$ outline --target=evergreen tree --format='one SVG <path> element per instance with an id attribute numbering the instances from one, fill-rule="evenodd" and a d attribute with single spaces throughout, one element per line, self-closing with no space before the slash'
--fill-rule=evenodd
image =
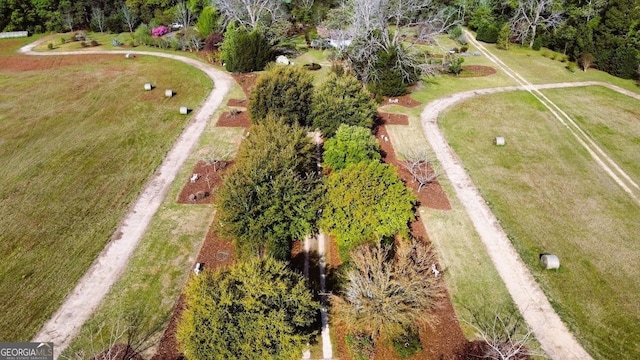
<path id="1" fill-rule="evenodd" d="M 311 336 L 309 326 L 316 320 L 320 306 L 306 286 L 306 280 L 302 275 L 287 268 L 286 263 L 267 258 L 252 260 L 235 264 L 230 269 L 206 271 L 190 279 L 185 289 L 185 309 L 179 321 L 176 336 L 180 348 L 188 360 L 217 359 L 299 359 Z"/>

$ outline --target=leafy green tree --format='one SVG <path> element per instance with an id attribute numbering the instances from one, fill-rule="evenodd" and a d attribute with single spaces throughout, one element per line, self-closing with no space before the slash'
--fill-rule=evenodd
<path id="1" fill-rule="evenodd" d="M 288 259 L 290 255 L 291 242 L 302 238 L 314 230 L 320 190 L 315 148 L 303 129 L 296 125 L 291 127 L 270 117 L 259 124 L 253 126 L 249 135 L 243 142 L 237 155 L 235 168 L 228 175 L 218 190 L 216 199 L 218 228 L 222 234 L 233 239 L 237 251 L 241 257 L 266 253 L 278 259 Z"/>
<path id="2" fill-rule="evenodd" d="M 206 6 L 199 15 L 198 20 L 196 24 L 196 28 L 202 38 L 207 38 L 215 28 L 216 30 L 219 25 L 219 20 L 218 13 L 216 8 L 212 6 Z"/>
<path id="3" fill-rule="evenodd" d="M 441 283 L 432 269 L 437 263 L 434 253 L 430 247 L 419 241 L 399 241 L 393 250 L 391 245 L 362 245 L 351 252 L 351 262 L 345 276 L 346 281 L 340 295 L 331 297 L 334 319 L 345 324 L 352 332 L 363 332 L 369 335 L 374 342 L 382 335 L 388 338 L 395 338 L 415 326 L 418 321 L 424 319 L 429 310 L 435 308 L 444 295 Z"/>
<path id="4" fill-rule="evenodd" d="M 325 204 L 319 224 L 322 229 L 335 236 L 340 250 L 341 256 L 345 257 L 349 250 L 362 243 L 379 241 L 382 237 L 388 237 L 398 234 L 408 237 L 408 223 L 415 218 L 414 211 L 415 198 L 398 176 L 394 168 L 376 161 L 354 163 L 340 171 L 331 173 L 326 180 L 326 195 Z"/>
<path id="5" fill-rule="evenodd" d="M 372 134 L 370 129 L 358 126 L 350 126 L 342 124 L 338 129 L 334 137 L 327 140 L 324 145 L 324 150 L 323 159 L 326 166 L 333 170 L 340 170 L 351 164 L 354 164 L 362 161 L 375 160 L 380 160 L 379 144 Z"/>
<path id="6" fill-rule="evenodd" d="M 246 72 L 259 71 L 263 69 L 269 61 L 273 60 L 273 54 L 272 47 L 268 40 L 259 32 L 255 30 L 249 32 L 243 28 L 239 28 L 232 24 L 227 27 L 221 49 L 221 58 L 227 71 L 234 72 Z"/>
<path id="7" fill-rule="evenodd" d="M 377 105 L 369 93 L 355 77 L 349 76 L 339 76 L 332 74 L 328 80 L 318 87 L 313 97 L 311 116 L 311 122 L 313 127 L 319 129 L 325 137 L 330 137 L 334 135 L 340 124 L 353 125 L 369 128 L 373 127 L 375 117 L 377 113 Z"/>
<path id="8" fill-rule="evenodd" d="M 311 75 L 300 67 L 276 65 L 269 67 L 264 73 L 259 76 L 251 92 L 249 99 L 249 114 L 253 123 L 259 123 L 269 115 L 285 119 L 288 124 L 298 124 L 304 126 L 308 125 L 309 116 L 311 112 L 313 90 L 313 80 Z"/>
<path id="9" fill-rule="evenodd" d="M 190 360 L 211 359 L 298 359 L 311 336 L 309 326 L 316 320 L 320 306 L 306 286 L 305 278 L 300 274 L 289 269 L 285 263 L 269 258 L 237 263 L 228 269 L 211 271 L 206 271 L 190 279 L 185 290 L 185 309 L 179 322 L 176 335 L 178 343 L 186 358 Z"/>

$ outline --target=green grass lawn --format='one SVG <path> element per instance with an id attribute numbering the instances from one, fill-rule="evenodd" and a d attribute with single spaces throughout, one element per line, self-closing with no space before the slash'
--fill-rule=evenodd
<path id="1" fill-rule="evenodd" d="M 593 87 L 546 90 L 542 92 L 561 108 L 585 130 L 587 134 L 599 144 L 636 182 L 640 182 L 640 102 L 635 99 L 603 87 L 593 86 Z"/>
<path id="2" fill-rule="evenodd" d="M 196 108 L 212 87 L 211 81 L 197 70 L 174 61 L 149 57 L 137 57 L 135 61 L 128 61 L 118 56 L 71 66 L 16 72 L 0 71 L 0 190 L 0 308 L 0 323 L 10 325 L 0 327 L 0 338 L 6 341 L 28 341 L 57 308 L 107 242 L 125 213 L 186 124 L 189 118 L 178 114 L 180 104 Z M 13 54 L 19 45 L 35 40 L 31 38 L 18 41 L 0 41 L 1 55 Z M 177 95 L 168 100 L 160 89 L 173 88 Z M 145 82 L 151 82 L 160 88 L 150 92 L 142 91 Z"/>
<path id="3" fill-rule="evenodd" d="M 636 298 L 639 293 L 640 235 L 640 208 L 610 177 L 605 174 L 565 128 L 528 93 L 518 92 L 481 97 L 462 103 L 441 117 L 440 122 L 446 136 L 505 229 L 522 258 L 544 290 L 554 307 L 577 338 L 595 358 L 637 359 L 640 355 L 640 307 Z M 627 116 L 624 107 L 607 106 L 607 118 L 598 120 L 586 112 L 583 124 L 606 123 L 613 133 L 631 134 L 637 131 L 637 123 L 611 121 Z M 538 253 L 551 252 L 559 256 L 562 265 L 558 271 L 543 271 L 538 263 Z M 598 104 L 619 101 L 619 96 L 597 90 L 586 91 Z M 617 144 L 616 154 L 622 158 L 633 154 L 638 145 L 625 140 Z M 506 137 L 506 147 L 495 147 L 491 140 L 498 135 Z M 596 130 L 591 133 L 601 144 L 606 142 Z M 622 138 L 634 136 L 617 134 Z M 558 96 L 566 90 L 557 90 Z"/>

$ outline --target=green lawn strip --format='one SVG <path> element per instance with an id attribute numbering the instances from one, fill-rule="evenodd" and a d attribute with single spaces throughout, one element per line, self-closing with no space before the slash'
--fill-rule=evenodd
<path id="1" fill-rule="evenodd" d="M 440 121 L 449 142 L 464 163 L 470 174 L 506 231 L 523 260 L 544 290 L 553 306 L 577 338 L 595 358 L 637 358 L 640 354 L 640 307 L 635 299 L 640 291 L 639 275 L 640 247 L 637 237 L 640 232 L 640 209 L 616 183 L 602 171 L 570 133 L 529 94 L 519 92 L 480 97 L 463 103 L 446 113 Z M 538 254 L 549 251 L 559 256 L 562 266 L 556 271 L 543 271 L 538 262 Z M 497 134 L 506 138 L 506 147 L 496 147 L 491 141 Z"/>
<path id="2" fill-rule="evenodd" d="M 560 62 L 562 55 L 546 49 L 537 51 L 524 47 L 514 45 L 508 50 L 501 50 L 496 48 L 495 44 L 482 44 L 492 53 L 497 56 L 512 69 L 529 81 L 534 84 L 556 83 L 561 82 L 594 81 L 608 82 L 640 94 L 640 87 L 637 86 L 634 81 L 618 78 L 604 72 L 591 68 L 586 72 L 582 71 L 578 66 L 574 73 L 566 69 L 567 62 Z"/>
<path id="3" fill-rule="evenodd" d="M 13 325 L 0 328 L 0 338 L 10 341 L 29 340 L 57 308 L 103 247 L 147 180 L 153 173 L 189 119 L 179 114 L 177 99 L 166 99 L 161 91 L 145 92 L 142 85 L 149 81 L 172 88 L 178 93 L 180 104 L 199 105 L 212 86 L 211 81 L 199 71 L 170 60 L 142 57 L 135 62 L 112 58 L 82 65 L 14 73 L 0 71 L 0 113 L 2 117 L 0 124 L 0 200 L 0 258 L 0 305 L 4 310 L 0 316 L 0 323 Z"/>
<path id="4" fill-rule="evenodd" d="M 639 149 L 640 143 L 640 101 L 604 87 L 594 86 L 593 87 L 546 90 L 543 93 L 559 106 L 586 131 L 589 136 L 597 142 L 612 159 L 618 163 L 636 182 L 640 182 L 640 153 Z"/>
<path id="5" fill-rule="evenodd" d="M 455 310 L 465 334 L 470 339 L 478 339 L 478 335 L 470 324 L 478 326 L 473 317 L 472 311 L 479 313 L 490 312 L 505 315 L 514 305 L 506 288 L 494 267 L 484 246 L 445 175 L 444 174 L 438 179 L 452 206 L 451 210 L 438 210 L 421 207 L 419 211 L 429 237 L 436 250 L 446 278 L 446 282 Z M 386 127 L 397 154 L 422 148 L 430 150 L 430 146 L 422 133 L 421 125 L 416 117 L 410 117 L 410 126 L 392 125 Z M 536 347 L 534 339 L 532 343 Z"/>
<path id="6" fill-rule="evenodd" d="M 78 351 L 89 352 L 106 349 L 110 340 L 110 333 L 116 324 L 125 325 L 128 316 L 134 315 L 142 333 L 152 332 L 156 328 L 158 340 L 187 279 L 203 241 L 215 210 L 212 205 L 188 205 L 175 203 L 178 195 L 191 174 L 194 166 L 215 147 L 233 153 L 237 147 L 242 136 L 243 128 L 216 128 L 213 120 L 201 137 L 199 145 L 180 171 L 165 200 L 156 214 L 129 263 L 126 270 L 110 291 L 107 297 L 81 331 L 64 355 L 69 356 Z M 213 118 L 218 117 L 220 110 Z"/>

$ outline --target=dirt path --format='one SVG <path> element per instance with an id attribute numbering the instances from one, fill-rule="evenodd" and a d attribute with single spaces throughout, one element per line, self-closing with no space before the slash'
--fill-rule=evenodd
<path id="1" fill-rule="evenodd" d="M 30 55 L 79 56 L 85 54 L 130 54 L 156 56 L 177 60 L 200 69 L 214 82 L 214 89 L 198 109 L 173 146 L 154 175 L 147 184 L 117 230 L 121 235 L 119 239 L 109 242 L 58 310 L 36 335 L 33 341 L 54 341 L 55 358 L 59 357 L 61 352 L 65 350 L 100 303 L 126 266 L 130 257 L 147 228 L 150 221 L 162 202 L 170 185 L 184 162 L 193 149 L 213 114 L 221 104 L 233 81 L 230 76 L 197 60 L 177 55 L 142 51 L 96 51 L 41 53 L 31 51 L 39 42 L 22 47 L 19 52 Z"/>
<path id="2" fill-rule="evenodd" d="M 466 172 L 462 163 L 449 146 L 438 126 L 437 119 L 442 111 L 459 102 L 480 95 L 519 90 L 536 91 L 544 89 L 600 85 L 640 100 L 639 95 L 610 84 L 597 82 L 578 82 L 538 85 L 526 84 L 515 86 L 467 91 L 436 100 L 426 105 L 421 117 L 423 132 L 434 150 L 448 177 L 486 247 L 493 262 L 518 307 L 546 353 L 553 359 L 591 359 L 590 355 L 586 352 L 569 331 L 551 306 L 543 292 L 530 273 L 511 244 L 502 228 Z"/>

